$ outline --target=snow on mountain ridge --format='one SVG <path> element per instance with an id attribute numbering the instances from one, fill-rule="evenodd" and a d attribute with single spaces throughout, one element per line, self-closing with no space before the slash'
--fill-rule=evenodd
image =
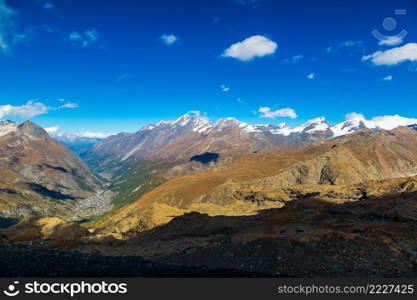
<path id="1" fill-rule="evenodd" d="M 298 134 L 302 133 L 311 134 L 319 132 L 328 132 L 328 136 L 332 137 L 336 137 L 355 132 L 363 128 L 392 130 L 397 127 L 417 124 L 417 119 L 407 118 L 397 115 L 376 117 L 370 120 L 366 120 L 361 114 L 354 114 L 345 121 L 334 125 L 329 124 L 324 116 L 312 119 L 297 127 L 292 128 L 283 123 L 277 125 L 265 124 L 249 124 L 230 117 L 219 119 L 215 123 L 211 123 L 207 118 L 200 116 L 199 112 L 190 112 L 185 114 L 173 121 L 161 121 L 155 124 L 149 124 L 140 130 L 152 130 L 156 128 L 169 128 L 173 126 L 185 127 L 189 127 L 190 131 L 201 133 L 207 133 L 213 130 L 218 131 L 232 127 L 239 127 L 244 131 L 250 133 L 268 133 L 276 135 L 281 135 L 288 136 L 292 134 Z"/>

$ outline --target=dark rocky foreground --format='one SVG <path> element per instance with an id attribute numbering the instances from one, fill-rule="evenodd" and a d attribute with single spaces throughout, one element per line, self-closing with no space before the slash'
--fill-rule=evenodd
<path id="1" fill-rule="evenodd" d="M 116 257 L 97 255 L 84 254 L 76 251 L 62 251 L 42 249 L 24 245 L 0 245 L 0 276 L 3 277 L 148 277 L 152 278 L 195 277 L 264 277 L 260 274 L 223 269 L 215 270 L 203 267 L 195 267 L 179 266 L 168 264 L 151 262 L 139 257 Z"/>

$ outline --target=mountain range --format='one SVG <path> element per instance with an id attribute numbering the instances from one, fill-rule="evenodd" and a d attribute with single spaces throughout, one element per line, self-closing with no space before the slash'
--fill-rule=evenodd
<path id="1" fill-rule="evenodd" d="M 197 113 L 188 113 L 172 121 L 161 121 L 155 124 L 147 125 L 135 133 L 120 133 L 109 137 L 97 143 L 81 156 L 98 172 L 110 176 L 125 165 L 142 160 L 188 161 L 191 156 L 210 152 L 219 153 L 221 158 L 239 153 L 263 152 L 268 151 L 301 147 L 319 140 L 332 138 L 352 133 L 365 128 L 390 130 L 400 126 L 417 126 L 417 119 L 411 119 L 398 116 L 390 116 L 366 120 L 360 117 L 353 118 L 335 125 L 330 125 L 324 117 L 313 119 L 293 129 L 282 123 L 276 126 L 263 124 L 251 125 L 240 121 L 234 118 L 224 118 L 212 123 Z"/>
<path id="2" fill-rule="evenodd" d="M 192 112 L 183 115 L 173 121 L 161 121 L 155 124 L 150 124 L 134 133 L 120 133 L 106 138 L 81 154 L 82 158 L 94 171 L 112 182 L 110 188 L 115 194 L 114 203 L 122 204 L 134 201 L 160 184 L 176 177 L 200 172 L 209 168 L 214 163 L 220 163 L 238 154 L 267 152 L 281 150 L 301 148 L 313 143 L 353 133 L 368 128 L 372 130 L 388 130 L 400 126 L 417 124 L 417 119 L 410 119 L 397 116 L 391 116 L 366 120 L 358 116 L 336 125 L 331 125 L 322 117 L 311 120 L 302 125 L 295 128 L 291 128 L 282 123 L 276 126 L 272 125 L 252 125 L 240 121 L 234 118 L 224 118 L 212 123 L 198 113 Z"/>
<path id="3" fill-rule="evenodd" d="M 337 274 L 380 274 L 412 271 L 412 257 L 417 254 L 411 247 L 415 239 L 408 237 L 414 233 L 417 162 L 417 120 L 394 116 L 367 120 L 357 117 L 332 126 L 323 118 L 316 118 L 294 129 L 284 125 L 250 125 L 229 117 L 213 123 L 196 113 L 188 113 L 175 120 L 147 125 L 135 133 L 121 133 L 104 138 L 80 153 L 85 163 L 63 144 L 78 139 L 48 131 L 29 121 L 19 124 L 7 120 L 0 122 L 0 226 L 10 227 L 0 231 L 0 244 L 32 243 L 38 247 L 73 249 L 116 256 L 137 255 L 162 262 L 230 268 L 246 272 L 253 270 L 265 274 L 284 272 L 292 276 L 305 276 Z M 308 256 L 310 268 L 304 269 L 298 260 Z M 365 259 L 352 264 L 359 251 Z M 276 263 L 276 255 L 285 259 L 285 264 Z M 370 244 L 376 255 L 366 252 L 368 248 Z M 381 267 L 385 257 L 391 262 Z"/>

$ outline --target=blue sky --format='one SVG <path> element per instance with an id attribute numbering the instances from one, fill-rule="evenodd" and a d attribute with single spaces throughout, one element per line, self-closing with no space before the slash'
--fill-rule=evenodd
<path id="1" fill-rule="evenodd" d="M 343 121 L 347 113 L 358 112 L 368 118 L 397 114 L 407 117 L 417 117 L 417 1 L 314 1 L 234 0 L 180 1 L 78 0 L 0 0 L 0 117 L 21 121 L 28 118 L 45 127 L 56 126 L 67 132 L 92 131 L 111 133 L 122 131 L 135 131 L 145 124 L 163 119 L 173 119 L 190 110 L 199 110 L 212 120 L 231 116 L 250 123 L 286 123 L 295 126 L 317 116 L 324 116 L 332 123 Z M 392 37 L 381 41 L 370 33 L 376 29 L 383 35 Z M 407 31 L 406 37 L 394 38 L 403 30 Z M 396 9 L 405 9 L 406 13 L 395 14 Z"/>

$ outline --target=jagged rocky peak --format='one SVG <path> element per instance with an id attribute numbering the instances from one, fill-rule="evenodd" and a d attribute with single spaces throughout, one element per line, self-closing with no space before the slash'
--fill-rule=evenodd
<path id="1" fill-rule="evenodd" d="M 336 137 L 344 135 L 355 132 L 357 131 L 368 127 L 363 119 L 357 118 L 355 119 L 347 120 L 334 126 L 331 128 L 333 132 L 333 137 Z"/>
<path id="2" fill-rule="evenodd" d="M 314 119 L 310 120 L 304 124 L 292 130 L 292 132 L 299 132 L 310 133 L 320 131 L 324 131 L 328 130 L 331 126 L 327 121 L 325 117 L 319 117 Z"/>
<path id="3" fill-rule="evenodd" d="M 199 111 L 191 111 L 183 115 L 173 122 L 172 125 L 177 126 L 184 126 L 197 127 L 210 124 L 210 122 L 205 118 L 201 116 Z"/>
<path id="4" fill-rule="evenodd" d="M 31 121 L 28 120 L 23 123 L 18 125 L 17 127 L 19 131 L 23 134 L 36 138 L 48 138 L 49 136 L 47 132 L 41 127 Z"/>
<path id="5" fill-rule="evenodd" d="M 199 111 L 190 111 L 173 121 L 167 121 L 163 120 L 155 124 L 150 124 L 144 127 L 142 130 L 147 131 L 145 130 L 163 129 L 179 127 L 184 127 L 189 128 L 195 131 L 203 127 L 211 125 L 207 118 L 201 116 Z"/>
<path id="6" fill-rule="evenodd" d="M 215 123 L 214 128 L 216 130 L 221 130 L 227 128 L 234 128 L 239 127 L 241 128 L 247 126 L 248 124 L 242 122 L 232 117 L 228 117 L 230 118 L 224 118 L 220 119 Z"/>

